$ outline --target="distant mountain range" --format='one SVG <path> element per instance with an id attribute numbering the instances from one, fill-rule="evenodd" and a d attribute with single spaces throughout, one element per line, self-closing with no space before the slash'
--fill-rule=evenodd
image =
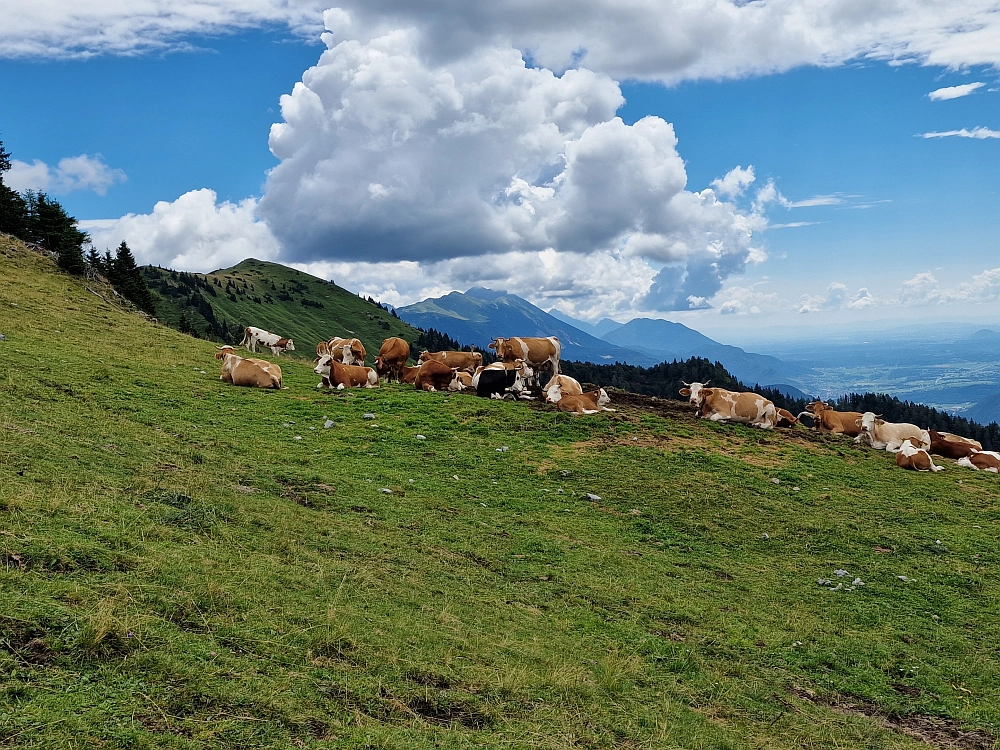
<path id="1" fill-rule="evenodd" d="M 435 328 L 465 343 L 471 343 L 484 348 L 497 336 L 557 336 L 562 344 L 564 358 L 601 364 L 617 362 L 646 366 L 676 359 L 682 360 L 697 356 L 720 362 L 734 375 L 746 384 L 773 385 L 792 395 L 804 395 L 795 385 L 796 375 L 804 369 L 799 365 L 790 365 L 772 356 L 749 353 L 737 347 L 721 344 L 681 324 L 669 321 L 641 318 L 622 324 L 606 318 L 593 326 L 554 311 L 547 313 L 516 295 L 477 287 L 462 293 L 457 292 L 396 309 L 399 316 L 410 324 L 424 329 Z"/>

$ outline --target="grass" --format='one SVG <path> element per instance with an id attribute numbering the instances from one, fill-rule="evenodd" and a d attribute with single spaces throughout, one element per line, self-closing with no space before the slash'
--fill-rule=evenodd
<path id="1" fill-rule="evenodd" d="M 31 748 L 427 747 L 654 748 L 901 748 L 922 746 L 902 719 L 994 734 L 1000 729 L 996 477 L 952 468 L 933 476 L 901 472 L 888 455 L 855 448 L 850 441 L 702 423 L 664 402 L 600 417 L 575 418 L 540 407 L 392 387 L 321 394 L 308 364 L 282 358 L 286 391 L 238 389 L 219 381 L 212 345 L 155 325 L 100 298 L 19 245 L 0 240 L 0 457 L 0 746 Z M 840 568 L 865 581 L 851 592 L 817 584 Z M 963 736 L 964 747 L 991 747 L 983 734 Z"/>

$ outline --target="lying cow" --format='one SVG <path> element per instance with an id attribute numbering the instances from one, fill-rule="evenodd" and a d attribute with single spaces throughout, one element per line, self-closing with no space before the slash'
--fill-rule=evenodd
<path id="1" fill-rule="evenodd" d="M 366 351 L 364 346 L 360 340 L 356 338 L 352 338 L 346 339 L 338 337 L 334 337 L 329 341 L 330 355 L 336 360 L 341 362 L 345 365 L 364 365 L 366 357 Z"/>
<path id="2" fill-rule="evenodd" d="M 362 387 L 371 388 L 378 387 L 379 383 L 378 375 L 373 368 L 353 365 L 345 365 L 339 362 L 330 355 L 322 356 L 313 371 L 323 377 L 322 385 L 340 390 L 352 387 Z"/>
<path id="3" fill-rule="evenodd" d="M 801 418 L 804 414 L 813 417 L 814 428 L 821 432 L 829 432 L 835 434 L 844 434 L 855 438 L 861 434 L 861 428 L 856 423 L 863 415 L 858 412 L 838 412 L 825 402 L 816 400 L 807 405 L 808 411 L 801 412 L 797 417 Z"/>
<path id="4" fill-rule="evenodd" d="M 989 451 L 973 450 L 966 456 L 961 457 L 956 461 L 956 465 L 972 469 L 996 473 L 1000 473 L 1000 453 L 993 451 Z"/>
<path id="5" fill-rule="evenodd" d="M 922 447 L 916 438 L 910 437 L 903 442 L 899 450 L 895 455 L 896 464 L 901 468 L 917 471 L 926 471 L 937 472 L 945 469 L 935 465 L 929 453 Z"/>
<path id="6" fill-rule="evenodd" d="M 417 369 L 414 385 L 418 390 L 435 391 L 443 391 L 448 390 L 455 377 L 457 370 L 441 362 L 434 360 L 429 360 L 420 365 Z"/>
<path id="7" fill-rule="evenodd" d="M 488 347 L 494 349 L 499 359 L 509 364 L 521 359 L 538 374 L 542 368 L 549 368 L 553 377 L 559 374 L 559 364 L 561 353 L 561 344 L 557 336 L 542 338 L 523 337 L 503 338 L 496 338 Z"/>
<path id="8" fill-rule="evenodd" d="M 405 384 L 415 384 L 420 367 L 416 366 L 413 367 L 405 366 L 402 369 L 401 382 Z"/>
<path id="9" fill-rule="evenodd" d="M 403 368 L 410 355 L 410 348 L 409 343 L 399 337 L 389 337 L 383 341 L 378 354 L 375 359 L 375 368 L 380 377 L 385 377 L 387 381 L 394 379 L 398 382 L 402 381 Z"/>
<path id="10" fill-rule="evenodd" d="M 862 431 L 855 439 L 856 444 L 867 438 L 873 448 L 894 453 L 900 450 L 904 442 L 909 438 L 915 438 L 923 449 L 930 447 L 930 437 L 928 431 L 910 423 L 888 423 L 872 412 L 865 412 L 857 422 Z"/>
<path id="11" fill-rule="evenodd" d="M 688 397 L 691 404 L 695 405 L 700 417 L 723 423 L 731 421 L 746 424 L 764 429 L 773 429 L 778 421 L 777 411 L 773 403 L 762 396 L 749 392 L 734 392 L 718 388 L 709 388 L 705 384 L 694 382 L 681 389 L 680 394 Z"/>
<path id="12" fill-rule="evenodd" d="M 930 439 L 929 453 L 952 459 L 959 459 L 967 456 L 973 451 L 982 451 L 982 444 L 978 441 L 949 433 L 930 430 L 928 432 Z"/>
<path id="13" fill-rule="evenodd" d="M 331 354 L 330 346 L 328 341 L 320 341 L 316 346 L 316 354 L 317 360 L 322 357 Z"/>
<path id="14" fill-rule="evenodd" d="M 561 396 L 578 395 L 583 394 L 583 389 L 580 383 L 572 377 L 565 375 L 554 375 L 542 389 L 546 396 L 546 401 L 554 402 L 559 399 L 552 399 L 549 394 L 551 390 L 557 387 Z"/>
<path id="15" fill-rule="evenodd" d="M 589 414 L 597 414 L 603 411 L 612 412 L 617 411 L 607 406 L 610 402 L 610 398 L 603 388 L 593 391 L 570 395 L 570 394 L 563 395 L 558 393 L 559 387 L 558 385 L 551 390 L 560 397 L 553 399 L 557 409 L 578 415 Z"/>
<path id="16" fill-rule="evenodd" d="M 526 381 L 534 376 L 532 368 L 526 363 L 519 359 L 509 364 L 497 362 L 485 367 L 478 368 L 472 380 L 472 385 L 479 397 L 502 398 L 509 392 L 519 396 L 527 388 Z"/>
<path id="17" fill-rule="evenodd" d="M 253 358 L 243 358 L 235 354 L 232 347 L 224 347 L 216 353 L 215 357 L 222 360 L 220 380 L 239 386 L 250 387 L 280 389 L 282 385 L 282 375 L 280 367 L 276 364 Z"/>
<path id="18" fill-rule="evenodd" d="M 450 351 L 444 351 L 432 352 L 426 351 L 421 353 L 418 360 L 422 364 L 432 360 L 440 362 L 450 367 L 465 371 L 473 374 L 477 368 L 482 366 L 482 354 L 478 352 Z"/>
<path id="19" fill-rule="evenodd" d="M 785 428 L 790 428 L 799 422 L 798 418 L 790 413 L 790 412 L 782 408 L 776 408 L 777 420 L 776 427 Z"/>
<path id="20" fill-rule="evenodd" d="M 451 391 L 464 391 L 472 388 L 473 375 L 463 370 L 456 371 L 453 379 L 448 388 Z"/>
<path id="21" fill-rule="evenodd" d="M 253 352 L 257 352 L 257 345 L 265 346 L 270 349 L 275 356 L 280 356 L 280 352 L 285 351 L 294 351 L 295 348 L 292 340 L 266 331 L 262 329 L 254 327 L 247 327 L 245 330 L 245 335 L 241 345 Z"/>

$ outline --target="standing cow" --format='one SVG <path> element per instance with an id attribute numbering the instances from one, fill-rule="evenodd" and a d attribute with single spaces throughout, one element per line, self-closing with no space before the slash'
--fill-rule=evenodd
<path id="1" fill-rule="evenodd" d="M 517 360 L 522 360 L 534 370 L 534 381 L 540 376 L 539 368 L 545 368 L 550 370 L 550 376 L 559 375 L 559 365 L 561 353 L 561 343 L 556 336 L 542 338 L 522 337 L 503 338 L 497 337 L 488 347 L 494 349 L 499 359 L 506 363 L 511 363 Z"/>
<path id="2" fill-rule="evenodd" d="M 293 340 L 266 331 L 262 329 L 254 327 L 247 327 L 245 330 L 245 335 L 241 345 L 253 352 L 257 352 L 257 345 L 267 346 L 275 356 L 280 356 L 280 352 L 285 351 L 295 351 Z"/>
<path id="3" fill-rule="evenodd" d="M 390 337 L 383 341 L 378 354 L 375 359 L 375 368 L 379 376 L 385 377 L 387 381 L 393 379 L 397 382 L 401 382 L 404 366 L 410 355 L 410 345 L 404 340 L 397 337 Z"/>

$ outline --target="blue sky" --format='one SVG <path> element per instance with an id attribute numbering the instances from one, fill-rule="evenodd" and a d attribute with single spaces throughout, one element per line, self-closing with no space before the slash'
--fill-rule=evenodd
<path id="1" fill-rule="evenodd" d="M 16 187 L 46 188 L 82 221 L 100 246 L 127 239 L 141 260 L 200 271 L 229 264 L 249 254 L 291 263 L 397 305 L 476 284 L 503 288 L 580 318 L 666 316 L 716 333 L 772 325 L 856 325 L 887 318 L 933 320 L 992 319 L 1000 312 L 1000 76 L 1000 11 L 990 2 L 971 3 L 958 16 L 890 11 L 839 26 L 804 3 L 774 2 L 755 10 L 717 0 L 704 4 L 715 26 L 659 3 L 626 10 L 595 0 L 537 17 L 516 4 L 498 3 L 459 34 L 460 16 L 442 28 L 436 3 L 398 5 L 389 0 L 322 13 L 322 6 L 209 0 L 212 14 L 136 16 L 88 0 L 72 19 L 55 3 L 16 3 L 0 12 L 1 137 L 18 164 L 6 180 Z"/>

